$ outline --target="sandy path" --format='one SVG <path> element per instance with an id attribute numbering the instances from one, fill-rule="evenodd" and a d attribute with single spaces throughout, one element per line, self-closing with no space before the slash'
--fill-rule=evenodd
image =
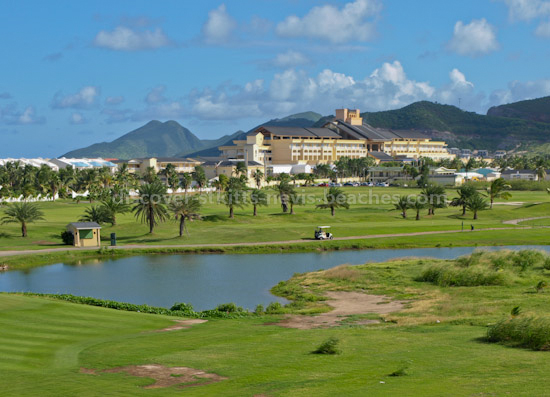
<path id="1" fill-rule="evenodd" d="M 371 295 L 359 292 L 350 292 L 332 291 L 325 294 L 329 299 L 325 302 L 334 309 L 333 310 L 316 316 L 292 315 L 285 316 L 283 320 L 277 323 L 271 323 L 268 325 L 276 325 L 288 328 L 304 329 L 323 328 L 337 326 L 340 321 L 351 315 L 375 313 L 378 314 L 386 314 L 402 310 L 404 302 L 398 301 L 392 301 L 389 297 L 376 295 Z M 369 323 L 377 323 L 377 320 L 367 320 L 361 322 L 362 324 Z"/>
<path id="2" fill-rule="evenodd" d="M 517 225 L 519 223 L 526 221 L 550 218 L 550 216 L 543 216 L 539 217 L 535 217 L 518 219 L 503 221 L 503 224 Z"/>
<path id="3" fill-rule="evenodd" d="M 301 240 L 270 241 L 260 242 L 224 243 L 200 244 L 174 245 L 128 245 L 112 247 L 108 246 L 102 248 L 119 250 L 134 249 L 146 249 L 151 248 L 155 249 L 174 248 L 207 248 L 226 247 L 257 246 L 320 242 L 317 240 L 305 239 Z M 444 230 L 442 231 L 430 231 L 403 233 L 385 234 L 378 234 L 358 236 L 335 237 L 333 241 L 346 240 L 358 240 L 393 237 L 400 237 L 430 235 L 472 232 L 469 230 Z M 33 250 L 12 250 L 0 251 L 0 257 L 6 257 L 20 255 L 49 253 L 71 251 L 97 251 L 99 248 L 63 248 L 52 248 Z M 513 230 L 543 228 L 549 228 L 549 226 L 525 226 L 516 228 L 504 227 L 480 228 L 473 232 L 504 230 Z M 528 219 L 504 221 L 503 223 L 514 225 L 518 223 L 510 223 L 515 221 L 520 222 Z"/>

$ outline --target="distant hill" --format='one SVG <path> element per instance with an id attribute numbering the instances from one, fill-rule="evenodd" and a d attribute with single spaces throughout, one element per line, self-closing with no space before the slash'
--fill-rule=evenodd
<path id="1" fill-rule="evenodd" d="M 491 150 L 500 149 L 513 149 L 519 145 L 537 142 L 550 142 L 550 123 L 543 123 L 523 119 L 481 115 L 473 112 L 467 112 L 453 106 L 421 101 L 397 110 L 367 113 L 362 114 L 365 121 L 375 127 L 398 129 L 413 129 L 422 131 L 435 139 L 443 139 L 452 147 L 487 149 Z"/>
<path id="2" fill-rule="evenodd" d="M 529 100 L 493 107 L 488 110 L 487 115 L 512 118 L 518 118 L 538 122 L 550 123 L 550 96 Z"/>
<path id="3" fill-rule="evenodd" d="M 64 157 L 97 157 L 127 159 L 143 157 L 202 156 L 219 156 L 218 146 L 229 145 L 235 140 L 245 138 L 246 132 L 238 131 L 230 135 L 225 135 L 217 139 L 201 140 L 189 130 L 175 121 L 162 122 L 155 120 L 126 134 L 111 142 L 105 142 L 94 144 L 90 146 L 65 153 Z M 313 112 L 306 112 L 291 115 L 280 119 L 274 119 L 260 125 L 294 126 L 305 127 L 311 126 L 321 118 L 320 114 Z"/>
<path id="4" fill-rule="evenodd" d="M 187 154 L 191 157 L 201 156 L 208 157 L 218 157 L 221 153 L 217 148 L 220 146 L 225 146 L 232 145 L 233 140 L 242 140 L 246 139 L 246 134 L 257 129 L 259 127 L 268 125 L 285 127 L 283 126 L 300 127 L 312 127 L 324 117 L 316 112 L 308 112 L 298 113 L 283 118 L 270 120 L 253 128 L 247 132 L 239 131 L 228 137 L 224 141 L 205 149 Z M 216 141 L 222 141 L 224 137 L 223 137 Z"/>
<path id="5" fill-rule="evenodd" d="M 94 144 L 85 148 L 79 149 L 66 153 L 64 157 L 101 157 L 126 159 L 153 156 L 162 157 L 173 156 L 183 151 L 194 151 L 204 147 L 204 143 L 190 131 L 175 121 L 162 122 L 154 120 L 139 128 L 130 132 L 111 142 L 106 142 Z"/>

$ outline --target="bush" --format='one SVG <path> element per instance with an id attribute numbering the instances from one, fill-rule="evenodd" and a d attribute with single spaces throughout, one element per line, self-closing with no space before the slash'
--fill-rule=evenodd
<path id="1" fill-rule="evenodd" d="M 424 282 L 429 282 L 442 287 L 455 286 L 478 286 L 501 285 L 507 285 L 507 280 L 504 273 L 485 268 L 479 266 L 463 268 L 450 265 L 440 265 L 438 264 L 427 267 L 416 280 Z"/>
<path id="2" fill-rule="evenodd" d="M 533 250 L 521 250 L 513 254 L 512 259 L 513 265 L 520 267 L 522 271 L 524 271 L 529 268 L 532 268 L 538 265 L 544 265 L 547 258 L 542 252 Z"/>
<path id="3" fill-rule="evenodd" d="M 282 305 L 278 302 L 271 302 L 267 307 L 265 311 L 266 313 L 271 314 L 281 313 L 283 308 L 282 309 Z"/>
<path id="4" fill-rule="evenodd" d="M 544 260 L 543 264 L 543 268 L 547 270 L 550 270 L 550 257 L 548 257 Z"/>
<path id="5" fill-rule="evenodd" d="M 316 350 L 312 351 L 312 354 L 325 354 L 330 355 L 339 354 L 340 350 L 337 348 L 339 341 L 336 337 L 331 337 L 328 339 L 319 346 Z"/>
<path id="6" fill-rule="evenodd" d="M 260 315 L 264 313 L 264 306 L 260 304 L 258 304 L 255 309 L 254 312 L 255 314 Z"/>
<path id="7" fill-rule="evenodd" d="M 217 306 L 215 310 L 220 312 L 233 313 L 238 312 L 242 312 L 245 310 L 241 307 L 239 307 L 234 303 L 224 303 L 226 304 L 221 304 Z"/>
<path id="8" fill-rule="evenodd" d="M 489 328 L 487 332 L 487 341 L 494 343 L 502 343 L 509 344 L 514 346 L 528 348 L 534 350 L 542 350 L 546 351 L 550 350 L 550 319 L 546 318 L 524 317 L 515 317 L 517 318 L 504 319 Z"/>
<path id="9" fill-rule="evenodd" d="M 64 244 L 69 245 L 73 245 L 74 243 L 74 236 L 71 232 L 67 231 L 63 231 L 60 236 Z"/>
<path id="10" fill-rule="evenodd" d="M 190 312 L 194 312 L 193 307 L 191 304 L 185 303 L 176 303 L 169 309 L 172 311 Z"/>

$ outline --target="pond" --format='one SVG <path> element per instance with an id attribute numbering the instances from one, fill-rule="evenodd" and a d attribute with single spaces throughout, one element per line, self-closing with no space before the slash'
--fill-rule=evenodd
<path id="1" fill-rule="evenodd" d="M 110 260 L 94 260 L 76 264 L 60 263 L 26 270 L 0 273 L 0 291 L 10 292 L 64 293 L 141 304 L 169 307 L 176 302 L 191 303 L 196 310 L 211 309 L 221 303 L 233 302 L 240 306 L 253 310 L 257 304 L 266 305 L 274 301 L 285 303 L 284 299 L 273 296 L 268 290 L 280 281 L 289 279 L 293 274 L 325 269 L 342 264 L 362 264 L 368 262 L 380 262 L 401 257 L 430 257 L 442 259 L 451 259 L 471 253 L 476 249 L 511 249 L 515 250 L 531 248 L 544 250 L 550 252 L 550 246 L 509 246 L 505 247 L 463 247 L 441 248 L 390 249 L 347 251 L 334 251 L 318 253 L 254 254 L 201 254 L 136 256 Z"/>

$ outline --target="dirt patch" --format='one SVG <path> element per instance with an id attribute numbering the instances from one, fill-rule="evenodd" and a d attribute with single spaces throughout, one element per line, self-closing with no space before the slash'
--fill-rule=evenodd
<path id="1" fill-rule="evenodd" d="M 333 327 L 339 325 L 340 321 L 346 317 L 351 315 L 375 313 L 376 314 L 386 314 L 402 310 L 404 306 L 404 302 L 400 301 L 392 301 L 389 297 L 376 295 L 371 295 L 358 292 L 350 292 L 332 291 L 325 294 L 329 299 L 326 303 L 334 309 L 332 311 L 315 316 L 293 315 L 285 316 L 277 325 L 288 328 L 305 329 Z M 378 320 L 359 320 L 364 324 L 372 324 Z"/>
<path id="2" fill-rule="evenodd" d="M 172 326 L 162 329 L 154 331 L 152 332 L 166 332 L 178 330 L 183 329 L 187 329 L 191 328 L 192 325 L 204 323 L 208 321 L 209 320 L 199 319 L 188 319 L 186 320 L 175 320 L 176 324 Z"/>
<path id="3" fill-rule="evenodd" d="M 201 386 L 228 379 L 215 374 L 207 373 L 203 371 L 186 367 L 168 367 L 153 364 L 151 365 L 135 365 L 115 368 L 104 370 L 98 370 L 83 368 L 80 371 L 81 373 L 97 375 L 101 373 L 126 373 L 132 376 L 155 379 L 154 383 L 143 387 L 147 389 L 164 388 L 176 385 L 182 387 Z"/>

